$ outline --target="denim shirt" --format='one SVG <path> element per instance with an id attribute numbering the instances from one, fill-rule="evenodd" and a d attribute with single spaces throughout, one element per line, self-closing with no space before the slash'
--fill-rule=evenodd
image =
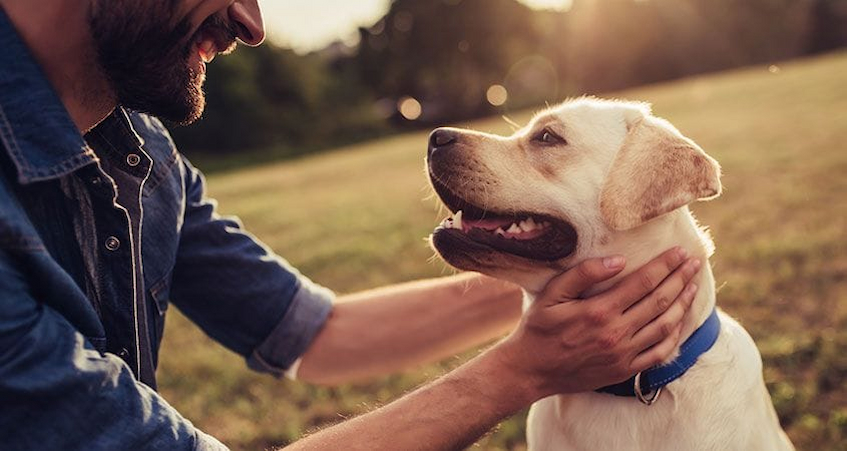
<path id="1" fill-rule="evenodd" d="M 330 314 L 333 294 L 308 280 L 243 229 L 237 219 L 218 217 L 214 201 L 205 197 L 204 178 L 175 148 L 166 130 L 156 118 L 118 108 L 83 138 L 76 128 L 57 95 L 4 12 L 0 9 L 0 168 L 0 449 L 169 449 L 225 449 L 219 442 L 195 428 L 155 392 L 155 372 L 166 313 L 171 303 L 225 347 L 243 356 L 250 368 L 279 376 L 303 354 Z"/>

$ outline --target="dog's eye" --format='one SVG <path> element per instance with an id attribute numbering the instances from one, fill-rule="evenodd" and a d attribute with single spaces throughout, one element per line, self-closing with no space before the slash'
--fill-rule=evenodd
<path id="1" fill-rule="evenodd" d="M 544 145 L 549 145 L 568 144 L 565 140 L 550 130 L 548 129 L 544 129 L 534 136 L 533 141 L 537 142 Z"/>

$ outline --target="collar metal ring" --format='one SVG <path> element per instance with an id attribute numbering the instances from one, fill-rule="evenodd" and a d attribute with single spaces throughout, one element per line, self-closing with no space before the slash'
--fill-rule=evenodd
<path id="1" fill-rule="evenodd" d="M 647 394 L 647 396 L 642 392 L 641 385 L 641 381 L 642 373 L 640 372 L 635 375 L 634 382 L 634 392 L 638 400 L 645 405 L 650 406 L 654 404 L 658 399 L 662 392 L 662 387 L 658 387 L 652 392 Z"/>

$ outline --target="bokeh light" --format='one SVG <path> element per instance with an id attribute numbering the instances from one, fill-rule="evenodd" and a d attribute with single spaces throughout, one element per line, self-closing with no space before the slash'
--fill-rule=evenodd
<path id="1" fill-rule="evenodd" d="M 422 111 L 422 106 L 419 101 L 411 97 L 406 96 L 400 99 L 398 103 L 398 110 L 403 117 L 408 120 L 412 121 L 416 120 L 421 117 Z"/>
<path id="2" fill-rule="evenodd" d="M 504 86 L 497 84 L 490 86 L 487 91 L 486 96 L 487 100 L 491 105 L 496 106 L 501 106 L 505 104 L 508 99 L 508 92 Z"/>
<path id="3" fill-rule="evenodd" d="M 546 102 L 552 102 L 559 98 L 560 75 L 550 60 L 543 55 L 529 55 L 512 65 L 504 80 L 503 84 L 513 99 L 521 99 L 528 103 L 542 104 Z"/>

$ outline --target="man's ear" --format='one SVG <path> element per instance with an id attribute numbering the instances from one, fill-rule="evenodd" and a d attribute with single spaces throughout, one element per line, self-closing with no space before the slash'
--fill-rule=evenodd
<path id="1" fill-rule="evenodd" d="M 600 212 L 606 224 L 614 230 L 629 230 L 657 217 L 698 200 L 708 200 L 721 194 L 720 165 L 691 140 L 683 136 L 667 121 L 646 114 L 633 118 L 628 124 L 628 134 L 611 167 L 600 196 Z"/>

